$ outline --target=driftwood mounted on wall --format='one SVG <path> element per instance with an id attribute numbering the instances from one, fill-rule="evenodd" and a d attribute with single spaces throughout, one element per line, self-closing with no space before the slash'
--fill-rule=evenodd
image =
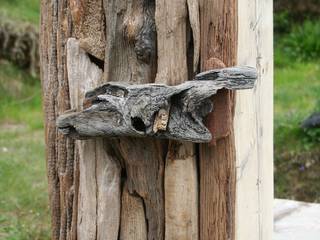
<path id="1" fill-rule="evenodd" d="M 146 136 L 184 141 L 199 142 L 209 142 L 211 139 L 211 135 L 208 129 L 203 125 L 203 118 L 210 112 L 214 106 L 210 99 L 219 90 L 223 88 L 233 90 L 248 89 L 253 88 L 257 78 L 257 74 L 254 68 L 246 67 L 235 67 L 208 71 L 198 74 L 194 80 L 186 82 L 176 86 L 170 86 L 158 84 L 127 85 L 125 84 L 109 83 L 95 89 L 86 93 L 84 102 L 85 110 L 74 113 L 69 112 L 59 117 L 57 121 L 57 127 L 63 134 L 80 139 L 92 137 L 142 137 Z"/>

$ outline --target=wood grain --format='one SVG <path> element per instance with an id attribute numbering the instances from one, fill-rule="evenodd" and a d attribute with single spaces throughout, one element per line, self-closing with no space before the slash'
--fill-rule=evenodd
<path id="1" fill-rule="evenodd" d="M 225 104 L 215 108 L 219 111 L 218 115 L 224 115 L 224 120 L 219 119 L 217 124 L 213 124 L 213 126 L 225 128 L 225 132 L 217 140 L 215 145 L 201 144 L 199 154 L 200 152 L 200 240 L 206 240 L 213 239 L 217 240 L 234 239 L 235 235 L 235 208 L 236 190 L 235 186 L 236 167 L 235 150 L 232 113 L 233 111 L 233 94 L 226 91 L 217 94 L 216 98 L 223 98 L 218 101 Z M 216 67 L 215 64 L 230 66 L 235 65 L 237 58 L 237 0 L 221 0 L 223 1 L 200 0 L 200 7 L 201 39 L 201 70 L 205 70 L 209 67 Z M 216 121 L 209 116 L 208 121 Z"/>
<path id="2" fill-rule="evenodd" d="M 78 239 L 105 239 L 106 235 L 110 239 L 117 239 L 120 220 L 120 167 L 115 157 L 108 153 L 107 147 L 108 143 L 102 139 L 95 139 L 97 140 L 78 141 L 77 145 L 79 153 L 79 167 L 80 171 L 79 188 L 78 227 L 77 225 Z M 67 59 L 68 77 L 70 89 L 71 108 L 79 110 L 83 109 L 83 101 L 87 90 L 100 84 L 102 79 L 102 70 L 92 62 L 86 52 L 80 48 L 80 42 L 75 39 L 71 38 L 68 40 L 67 55 Z"/>
<path id="3" fill-rule="evenodd" d="M 166 159 L 165 172 L 165 239 L 198 239 L 198 188 L 195 149 L 193 145 L 180 142 L 170 142 Z M 187 55 L 187 28 L 188 24 L 187 19 L 188 14 L 187 3 L 185 0 L 177 0 L 169 1 L 161 0 L 156 2 L 156 19 L 158 52 L 158 70 L 156 78 L 156 83 L 165 83 L 169 85 L 176 85 L 181 83 L 186 80 L 188 76 Z M 197 57 L 198 38 L 197 31 L 199 28 L 197 18 L 197 1 L 194 1 L 194 7 L 190 6 L 192 23 L 193 27 L 196 46 L 196 55 Z M 194 70 L 195 66 L 191 65 L 192 73 Z M 196 63 L 198 59 L 194 58 Z"/>
<path id="4" fill-rule="evenodd" d="M 153 82 L 154 80 L 157 67 L 156 46 L 156 32 L 154 20 L 155 8 L 155 2 L 146 0 L 122 0 L 118 1 L 114 0 L 109 1 L 105 0 L 104 5 L 106 20 L 106 51 L 104 69 L 104 79 L 108 81 L 134 83 L 140 84 Z M 115 144 L 115 150 L 122 158 L 124 177 L 128 187 L 129 193 L 141 198 L 145 207 L 145 216 L 143 220 L 142 214 L 136 216 L 142 218 L 135 221 L 140 222 L 147 221 L 147 239 L 151 240 L 164 238 L 164 205 L 163 182 L 164 155 L 159 142 L 148 139 L 123 138 Z M 123 212 L 129 209 L 122 208 Z M 132 237 L 137 236 L 133 232 Z"/>
<path id="5" fill-rule="evenodd" d="M 121 207 L 122 207 L 121 213 L 122 213 L 121 217 L 121 221 L 120 240 L 130 240 L 134 239 L 147 240 L 147 227 L 144 210 L 143 201 L 140 197 L 130 194 L 126 185 L 123 187 Z"/>
<path id="6" fill-rule="evenodd" d="M 80 41 L 80 45 L 86 52 L 99 59 L 103 61 L 105 54 L 105 21 L 103 11 L 103 0 L 69 0 L 69 7 L 71 14 L 73 22 L 74 28 L 74 36 Z"/>
<path id="7" fill-rule="evenodd" d="M 74 195 L 77 187 L 76 179 L 74 177 L 76 170 L 74 163 L 74 141 L 66 138 L 61 134 L 56 131 L 55 122 L 58 115 L 70 108 L 68 89 L 67 73 L 65 64 L 66 60 L 65 52 L 66 48 L 66 40 L 71 34 L 71 24 L 68 17 L 68 5 L 66 0 L 60 1 L 52 1 L 49 3 L 46 1 L 41 1 L 41 23 L 40 46 L 41 78 L 43 99 L 45 126 L 46 153 L 49 195 L 49 199 L 51 212 L 52 234 L 52 239 L 56 240 L 60 239 L 62 240 L 75 237 L 72 228 L 77 220 L 73 214 L 77 205 L 77 197 Z M 62 28 L 64 22 L 66 27 Z"/>
<path id="8" fill-rule="evenodd" d="M 237 170 L 236 227 L 236 240 L 243 240 L 251 239 L 264 240 L 271 240 L 273 231 L 273 130 L 273 22 L 273 1 L 269 0 L 238 0 L 239 14 L 239 28 L 238 63 L 256 67 L 258 71 L 258 81 L 256 87 L 252 90 L 244 91 L 237 93 L 234 124 L 236 144 Z M 247 143 L 242 140 L 245 138 Z"/>

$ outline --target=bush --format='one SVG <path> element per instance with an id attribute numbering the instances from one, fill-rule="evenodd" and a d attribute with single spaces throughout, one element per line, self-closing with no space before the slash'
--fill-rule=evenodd
<path id="1" fill-rule="evenodd" d="M 307 20 L 301 25 L 295 25 L 290 33 L 282 37 L 276 42 L 277 46 L 277 51 L 281 51 L 279 54 L 290 58 L 299 61 L 305 61 L 312 60 L 320 58 L 320 21 L 311 21 Z"/>
<path id="2" fill-rule="evenodd" d="M 316 19 L 319 17 L 320 11 L 320 0 L 302 0 L 304 1 L 298 0 L 275 0 L 274 3 L 274 10 L 276 13 L 280 13 L 286 11 L 290 14 L 291 19 L 297 22 L 298 21 L 303 21 L 307 18 L 312 18 Z"/>
<path id="3" fill-rule="evenodd" d="M 281 34 L 288 33 L 290 32 L 293 21 L 292 21 L 288 12 L 289 11 L 281 11 L 283 12 L 275 13 L 274 16 L 274 32 L 277 34 Z"/>

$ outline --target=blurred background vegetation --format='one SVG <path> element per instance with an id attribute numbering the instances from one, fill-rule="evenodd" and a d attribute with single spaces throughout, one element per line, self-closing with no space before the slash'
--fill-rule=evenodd
<path id="1" fill-rule="evenodd" d="M 44 137 L 42 115 L 40 82 L 39 77 L 34 70 L 38 65 L 30 66 L 31 62 L 20 61 L 23 56 L 30 56 L 25 52 L 33 43 L 29 35 L 21 34 L 24 28 L 27 33 L 32 29 L 38 29 L 39 19 L 39 0 L 0 0 L 0 193 L 0 239 L 12 240 L 19 239 L 49 239 L 49 217 L 45 168 Z M 274 28 L 275 84 L 274 94 L 275 106 L 274 110 L 275 116 L 274 124 L 275 146 L 275 197 L 313 202 L 320 202 L 320 130 L 303 131 L 300 127 L 301 122 L 312 113 L 320 110 L 320 0 L 275 0 Z M 13 31 L 11 41 L 18 41 L 14 49 L 8 49 L 10 44 L 4 44 L 7 31 Z M 19 34 L 14 30 L 19 26 Z"/>

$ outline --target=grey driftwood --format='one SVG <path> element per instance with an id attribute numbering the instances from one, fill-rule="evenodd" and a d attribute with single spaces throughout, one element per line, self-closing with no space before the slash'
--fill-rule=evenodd
<path id="1" fill-rule="evenodd" d="M 170 86 L 159 84 L 152 84 L 130 85 L 111 82 L 86 93 L 84 105 L 84 110 L 80 112 L 66 112 L 57 119 L 57 127 L 64 134 L 77 139 L 83 139 L 97 137 L 123 137 L 123 136 L 164 138 L 184 141 L 199 142 L 209 142 L 212 136 L 210 132 L 203 123 L 203 118 L 213 110 L 214 104 L 210 99 L 220 89 L 224 88 L 234 90 L 250 89 L 254 87 L 257 76 L 256 69 L 249 67 L 233 67 L 204 72 L 197 75 L 195 79 L 176 86 Z"/>

